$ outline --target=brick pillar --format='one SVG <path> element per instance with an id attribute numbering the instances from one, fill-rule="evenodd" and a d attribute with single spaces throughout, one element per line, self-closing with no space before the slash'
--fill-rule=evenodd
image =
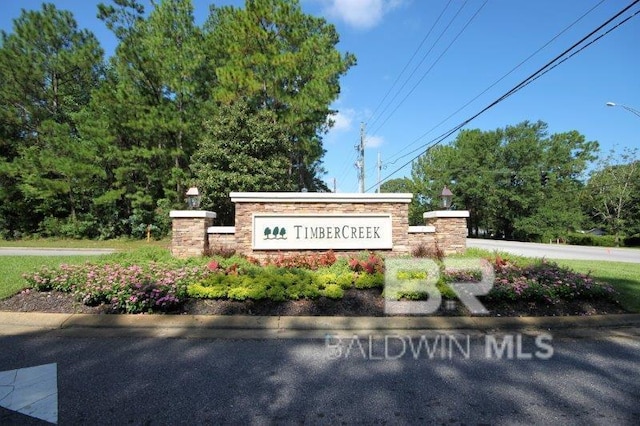
<path id="1" fill-rule="evenodd" d="M 207 228 L 213 225 L 216 213 L 210 211 L 184 210 L 174 210 L 169 212 L 172 219 L 172 231 L 171 252 L 173 256 L 181 258 L 200 256 L 208 249 L 208 241 Z"/>
<path id="2" fill-rule="evenodd" d="M 466 240 L 468 232 L 467 225 L 467 219 L 469 216 L 469 211 L 456 211 L 442 210 L 440 211 L 433 211 L 424 213 L 424 217 L 426 225 L 430 225 L 435 227 L 435 242 L 439 248 L 446 254 L 461 253 L 466 250 Z"/>

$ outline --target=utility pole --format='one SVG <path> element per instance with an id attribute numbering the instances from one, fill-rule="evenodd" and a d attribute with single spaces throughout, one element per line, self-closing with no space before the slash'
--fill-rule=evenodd
<path id="1" fill-rule="evenodd" d="M 360 140 L 359 144 L 355 146 L 356 150 L 358 153 L 358 158 L 355 165 L 358 171 L 359 190 L 360 194 L 365 192 L 365 165 L 364 158 L 365 136 L 365 124 L 361 122 L 361 129 Z"/>

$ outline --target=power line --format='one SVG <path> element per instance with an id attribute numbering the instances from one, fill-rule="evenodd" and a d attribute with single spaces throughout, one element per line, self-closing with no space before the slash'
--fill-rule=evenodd
<path id="1" fill-rule="evenodd" d="M 578 50 L 556 64 L 557 60 L 558 61 L 578 46 L 628 10 L 640 1 L 640 0 L 634 0 L 633 2 L 617 13 L 591 32 L 543 66 L 522 81 L 497 99 L 475 114 L 458 125 L 429 142 L 420 147 L 420 150 L 425 149 L 426 152 L 433 147 L 441 143 L 448 137 L 488 110 L 528 85 L 558 65 L 586 48 L 638 14 L 639 10 L 619 23 Z M 385 177 L 382 182 L 387 180 L 396 173 L 419 157 L 422 153 L 420 153 Z M 366 189 L 370 191 L 373 187 Z"/>
<path id="2" fill-rule="evenodd" d="M 409 60 L 406 63 L 403 68 L 394 81 L 374 110 L 371 116 L 372 118 L 376 117 L 377 112 L 389 95 L 402 76 L 418 53 L 444 14 L 451 4 L 453 0 L 449 0 L 449 1 L 438 17 L 429 30 L 413 53 Z M 370 124 L 375 124 L 375 120 L 374 122 Z M 410 78 L 411 76 L 407 77 Z"/>
<path id="3" fill-rule="evenodd" d="M 583 19 L 606 0 L 602 0 L 557 34 L 542 46 L 535 51 L 505 74 L 477 95 L 437 124 L 428 131 L 423 134 L 407 145 L 402 149 L 396 153 L 396 156 L 392 157 L 392 160 L 386 164 L 391 165 L 413 153 L 415 150 L 395 158 L 398 155 L 419 141 L 434 130 L 440 126 L 480 97 L 523 65 L 542 50 L 548 46 L 553 42 Z"/>
<path id="4" fill-rule="evenodd" d="M 387 117 L 373 132 L 375 134 L 393 115 L 407 99 L 415 90 L 426 77 L 435 66 L 462 34 L 488 2 L 488 0 L 485 0 L 475 13 L 471 17 L 450 43 L 434 62 L 414 85 L 406 95 L 402 99 L 391 112 Z"/>
<path id="5" fill-rule="evenodd" d="M 438 43 L 444 35 L 451 27 L 452 24 L 461 12 L 468 2 L 466 0 L 451 19 L 435 41 L 434 41 L 429 50 L 425 53 L 420 61 L 414 68 L 410 74 L 405 80 L 401 86 L 392 98 L 378 116 L 368 124 L 372 127 L 377 123 L 382 116 L 393 103 L 428 56 L 433 50 Z M 378 126 L 374 132 L 378 130 L 382 126 Z M 411 91 L 415 90 L 415 85 L 414 87 Z M 428 69 L 427 73 L 430 71 Z"/>

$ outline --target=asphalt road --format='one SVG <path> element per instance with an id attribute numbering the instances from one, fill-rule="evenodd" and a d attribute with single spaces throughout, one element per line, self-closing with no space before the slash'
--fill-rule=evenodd
<path id="1" fill-rule="evenodd" d="M 467 247 L 473 247 L 480 248 L 492 251 L 500 251 L 522 256 L 538 258 L 559 259 L 573 259 L 626 262 L 635 263 L 640 263 L 640 249 L 595 247 L 552 244 L 529 243 L 498 240 L 472 239 L 470 237 L 467 241 Z"/>
<path id="2" fill-rule="evenodd" d="M 503 343 L 506 336 L 470 335 L 468 347 L 464 335 L 444 335 L 434 331 L 425 338 L 433 352 L 415 350 L 419 340 L 413 339 L 413 351 L 406 337 L 373 336 L 370 344 L 368 336 L 332 336 L 327 340 L 240 340 L 161 338 L 99 338 L 55 337 L 47 333 L 0 337 L 0 371 L 56 363 L 58 380 L 58 424 L 118 425 L 123 424 L 386 424 L 570 424 L 640 425 L 640 337 L 590 339 L 558 338 L 544 341 L 546 348 L 535 343 L 535 335 L 522 336 L 523 346 L 513 345 L 513 359 L 506 359 L 507 349 L 500 358 L 494 350 L 486 357 L 487 339 Z M 45 424 L 38 420 L 0 409 L 0 424 Z"/>

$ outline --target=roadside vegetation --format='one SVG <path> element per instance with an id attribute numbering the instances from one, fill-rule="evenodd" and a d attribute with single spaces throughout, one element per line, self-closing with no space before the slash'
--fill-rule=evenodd
<path id="1" fill-rule="evenodd" d="M 144 239 L 133 239 L 127 238 L 104 240 L 76 239 L 48 238 L 27 238 L 18 240 L 4 240 L 0 239 L 0 247 L 15 248 L 36 248 L 53 249 L 57 248 L 70 249 L 111 249 L 119 251 L 128 251 L 150 247 L 170 248 L 170 241 L 168 238 L 160 239 L 151 239 L 148 241 Z"/>
<path id="2" fill-rule="evenodd" d="M 0 239 L 43 237 L 98 239 L 164 237 L 171 231 L 170 210 L 184 208 L 184 191 L 194 184 L 200 188 L 203 208 L 217 211 L 217 224 L 233 225 L 233 207 L 228 195 L 230 191 L 328 191 L 323 178 L 324 136 L 338 117 L 331 107 L 340 94 L 340 81 L 357 63 L 355 55 L 338 48 L 341 39 L 335 27 L 321 18 L 304 13 L 300 0 L 253 0 L 239 6 L 211 7 L 204 22 L 195 21 L 193 0 L 158 1 L 146 6 L 132 0 L 120 0 L 97 5 L 94 12 L 116 39 L 109 58 L 92 30 L 79 27 L 71 11 L 58 9 L 51 1 L 37 10 L 24 10 L 0 42 L 0 103 L 3 107 L 0 139 Z M 551 134 L 547 122 L 528 120 L 494 129 L 466 129 L 458 133 L 454 141 L 429 148 L 412 163 L 411 176 L 382 182 L 382 192 L 410 192 L 415 195 L 410 207 L 411 224 L 423 224 L 422 214 L 436 207 L 444 184 L 452 190 L 454 208 L 470 210 L 469 227 L 471 235 L 544 242 L 560 239 L 581 244 L 636 245 L 640 244 L 640 161 L 636 147 L 609 154 L 601 152 L 597 141 L 588 141 L 578 128 Z"/>
<path id="3" fill-rule="evenodd" d="M 341 299 L 346 291 L 362 289 L 384 289 L 384 259 L 374 253 L 365 253 L 347 258 L 338 258 L 331 252 L 313 255 L 275 256 L 262 262 L 228 252 L 213 256 L 181 260 L 171 257 L 167 249 L 147 247 L 131 251 L 90 258 L 31 257 L 10 258 L 0 266 L 0 298 L 6 298 L 20 291 L 59 291 L 72 293 L 77 301 L 89 305 L 108 304 L 114 313 L 174 312 L 189 298 L 280 301 L 321 298 Z M 482 258 L 495 269 L 496 276 L 493 289 L 480 300 L 498 303 L 526 302 L 536 304 L 555 304 L 575 300 L 596 300 L 619 301 L 629 311 L 640 311 L 640 265 L 630 264 L 619 265 L 608 262 L 570 263 L 556 263 L 497 254 L 471 249 L 465 254 L 454 258 Z M 438 266 L 437 287 L 445 300 L 457 298 L 449 285 L 451 281 L 475 283 L 481 279 L 482 271 L 474 267 L 460 270 L 448 269 L 441 259 L 433 259 Z M 432 271 L 419 272 L 397 272 L 400 279 L 426 279 Z M 416 300 L 428 298 L 425 293 L 408 291 L 392 296 L 399 299 Z"/>
<path id="4" fill-rule="evenodd" d="M 605 282 L 612 286 L 619 294 L 618 300 L 624 308 L 632 312 L 640 312 L 640 264 L 636 263 L 614 262 L 599 262 L 588 260 L 557 260 L 558 264 L 572 269 L 581 273 L 587 274 L 596 280 L 601 282 Z"/>

